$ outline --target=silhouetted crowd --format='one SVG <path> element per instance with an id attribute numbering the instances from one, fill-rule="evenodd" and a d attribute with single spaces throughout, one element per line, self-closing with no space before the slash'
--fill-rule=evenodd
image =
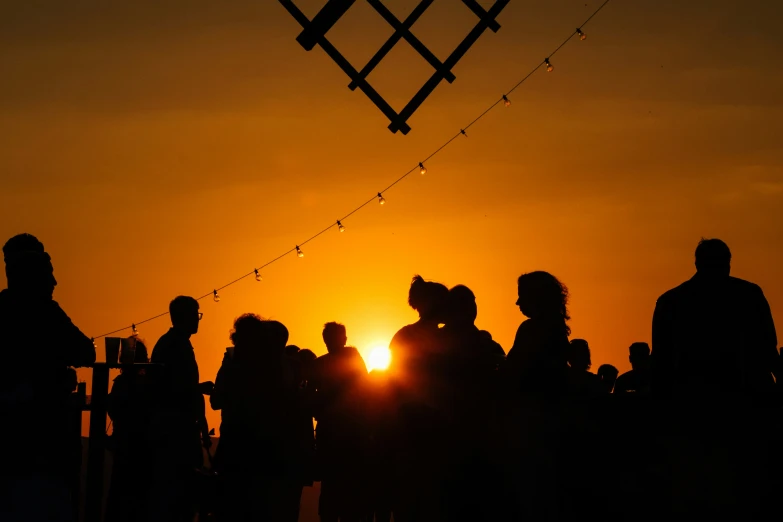
<path id="1" fill-rule="evenodd" d="M 622 374 L 606 363 L 593 374 L 589 342 L 570 338 L 567 286 L 541 270 L 519 276 L 517 305 L 525 317 L 508 352 L 476 325 L 476 296 L 464 285 L 449 287 L 414 276 L 407 303 L 419 314 L 419 321 L 401 328 L 390 342 L 390 368 L 368 372 L 361 354 L 349 344 L 345 326 L 328 321 L 322 333 L 328 354 L 321 356 L 289 344 L 285 325 L 248 312 L 235 320 L 223 362 L 213 382 L 202 381 L 191 342 L 203 317 L 197 299 L 181 296 L 170 302 L 171 329 L 158 340 L 149 356 L 145 344 L 136 338 L 132 361 L 149 365 L 125 365 L 113 385 L 109 399 L 114 459 L 105 517 L 106 521 L 298 521 L 303 488 L 321 482 L 319 513 L 322 522 L 526 520 L 763 520 L 779 516 L 781 486 L 781 406 L 777 384 L 782 366 L 770 307 L 758 285 L 730 276 L 731 251 L 720 239 L 701 240 L 695 252 L 696 275 L 658 298 L 652 322 L 652 346 L 638 341 L 628 348 L 632 371 Z M 0 521 L 73 520 L 69 487 L 79 449 L 67 408 L 76 383 L 74 368 L 95 362 L 95 345 L 77 329 L 52 297 L 56 283 L 50 258 L 37 238 L 24 233 L 9 240 L 3 248 L 8 285 L 0 294 L 0 336 L 5 366 L 0 384 L 5 460 L 0 477 Z M 206 396 L 212 409 L 221 411 L 220 439 L 214 451 L 205 416 Z"/>

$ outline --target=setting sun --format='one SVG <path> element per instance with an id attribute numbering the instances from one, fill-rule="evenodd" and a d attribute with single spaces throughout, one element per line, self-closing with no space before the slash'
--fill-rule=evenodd
<path id="1" fill-rule="evenodd" d="M 391 353 L 388 347 L 383 345 L 371 347 L 367 363 L 368 371 L 377 370 L 386 370 L 390 364 L 391 358 Z"/>

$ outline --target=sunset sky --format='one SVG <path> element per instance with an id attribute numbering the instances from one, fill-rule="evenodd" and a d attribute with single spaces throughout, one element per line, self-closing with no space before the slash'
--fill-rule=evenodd
<path id="1" fill-rule="evenodd" d="M 373 203 L 344 221 L 344 235 L 335 229 L 303 247 L 305 258 L 290 255 L 264 270 L 261 284 L 251 277 L 221 292 L 222 302 L 202 301 L 204 320 L 193 341 L 203 380 L 215 378 L 234 317 L 250 311 L 284 322 L 291 332 L 290 342 L 324 354 L 321 326 L 332 319 L 346 324 L 350 342 L 365 353 L 417 318 L 406 302 L 408 285 L 414 273 L 449 285 L 466 284 L 478 295 L 479 323 L 508 351 L 522 316 L 515 306 L 517 276 L 530 270 L 549 270 L 570 287 L 573 336 L 589 340 L 594 369 L 606 362 L 628 371 L 627 348 L 633 341 L 648 341 L 656 297 L 693 274 L 693 251 L 700 237 L 722 237 L 734 251 L 733 274 L 762 285 L 780 327 L 783 321 L 783 3 L 771 0 L 613 0 L 585 29 L 587 41 L 572 40 L 553 58 L 554 72 L 539 71 L 511 96 L 512 107 L 498 107 L 428 163 L 426 176 L 412 175 L 387 193 L 384 207 Z M 289 250 L 373 195 L 427 156 L 518 81 L 600 5 L 592 0 L 512 0 L 499 17 L 501 31 L 485 33 L 454 69 L 455 83 L 442 83 L 413 116 L 408 136 L 389 132 L 388 121 L 319 47 L 308 53 L 294 40 L 302 29 L 276 0 L 121 2 L 7 1 L 0 10 L 0 242 L 22 231 L 38 235 L 52 256 L 59 285 L 54 296 L 84 333 L 93 337 L 163 312 L 176 294 L 201 296 Z M 365 2 L 359 1 L 327 36 L 357 68 L 361 68 L 393 31 Z M 403 41 L 368 79 L 399 111 L 433 70 Z M 457 0 L 437 0 L 412 31 L 443 60 L 477 21 L 476 16 Z M 150 347 L 169 326 L 168 317 L 138 327 Z M 418 0 L 388 0 L 385 5 L 403 19 Z M 295 0 L 311 18 L 325 1 Z"/>

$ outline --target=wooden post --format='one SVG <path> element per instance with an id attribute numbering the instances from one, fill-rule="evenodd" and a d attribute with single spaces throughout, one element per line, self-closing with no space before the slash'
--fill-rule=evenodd
<path id="1" fill-rule="evenodd" d="M 85 505 L 85 522 L 101 522 L 103 518 L 104 480 L 104 472 L 107 402 L 109 381 L 109 365 L 104 363 L 95 363 L 93 367 L 92 380 L 92 395 L 90 411 L 89 441 L 87 467 L 86 500 Z"/>

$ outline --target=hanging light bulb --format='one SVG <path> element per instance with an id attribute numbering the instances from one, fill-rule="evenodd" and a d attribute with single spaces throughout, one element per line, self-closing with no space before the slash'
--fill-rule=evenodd
<path id="1" fill-rule="evenodd" d="M 466 137 L 467 137 L 467 135 L 464 129 L 460 129 L 460 133 Z"/>
<path id="2" fill-rule="evenodd" d="M 131 326 L 132 332 L 132 336 L 138 336 L 138 332 L 137 328 L 135 324 L 132 324 L 132 328 Z"/>
<path id="3" fill-rule="evenodd" d="M 378 200 L 380 205 L 384 205 L 386 202 L 385 198 L 384 198 L 380 192 L 378 194 Z"/>
<path id="4" fill-rule="evenodd" d="M 255 276 L 255 280 L 258 282 L 260 282 L 262 281 L 262 277 L 258 269 L 254 269 Z"/>
<path id="5" fill-rule="evenodd" d="M 578 35 L 580 40 L 582 41 L 586 40 L 587 36 L 586 35 L 581 29 L 582 28 L 577 28 L 576 31 L 577 35 Z"/>
<path id="6" fill-rule="evenodd" d="M 509 107 L 511 104 L 511 102 L 509 98 L 504 94 L 502 97 L 503 102 L 505 107 Z"/>
<path id="7" fill-rule="evenodd" d="M 544 62 L 545 62 L 547 72 L 551 72 L 554 70 L 554 66 L 551 63 L 549 59 L 550 58 L 545 58 Z"/>
<path id="8" fill-rule="evenodd" d="M 345 232 L 346 229 L 342 224 L 340 220 L 338 220 L 337 223 L 339 232 Z"/>
<path id="9" fill-rule="evenodd" d="M 427 169 L 426 168 L 421 161 L 419 164 L 420 175 L 424 175 L 427 173 Z"/>
<path id="10" fill-rule="evenodd" d="M 303 252 L 297 244 L 296 246 L 296 252 L 298 257 L 300 258 L 304 257 L 304 253 Z"/>
<path id="11" fill-rule="evenodd" d="M 220 297 L 217 291 L 218 290 L 213 290 L 213 298 L 215 302 L 220 302 Z"/>

